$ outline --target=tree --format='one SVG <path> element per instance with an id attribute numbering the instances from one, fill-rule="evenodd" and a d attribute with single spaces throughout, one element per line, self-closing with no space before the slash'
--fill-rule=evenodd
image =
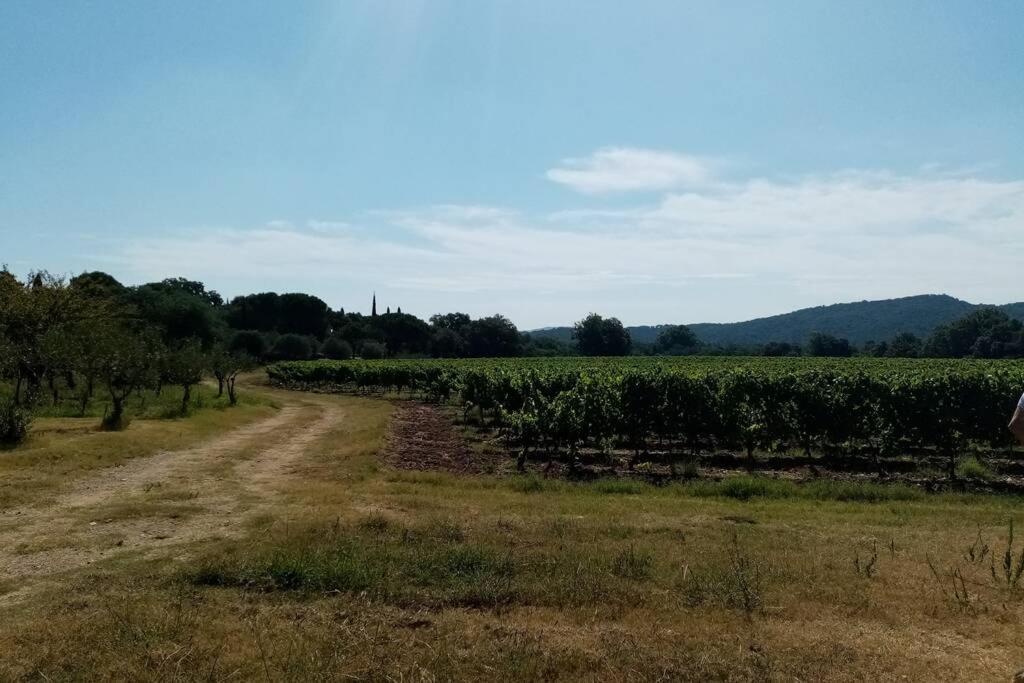
<path id="1" fill-rule="evenodd" d="M 330 325 L 330 310 L 326 303 L 315 296 L 299 293 L 287 293 L 279 296 L 279 318 L 275 329 L 280 332 L 312 336 L 321 339 L 325 337 Z"/>
<path id="2" fill-rule="evenodd" d="M 308 360 L 312 355 L 312 346 L 308 338 L 297 334 L 288 333 L 280 336 L 275 343 L 271 351 L 271 355 L 276 359 L 281 360 Z"/>
<path id="3" fill-rule="evenodd" d="M 168 291 L 174 291 L 181 292 L 204 301 L 208 305 L 214 307 L 219 307 L 223 305 L 223 299 L 220 294 L 212 290 L 207 290 L 202 282 L 189 280 L 181 277 L 175 278 L 167 278 L 158 283 L 152 283 L 149 286 Z"/>
<path id="4" fill-rule="evenodd" d="M 887 343 L 883 354 L 888 357 L 904 357 L 913 358 L 917 357 L 921 354 L 922 346 L 921 340 L 915 335 L 909 332 L 905 332 L 896 335 L 892 340 Z"/>
<path id="5" fill-rule="evenodd" d="M 208 349 L 221 334 L 221 322 L 214 306 L 210 304 L 209 296 L 197 294 L 194 290 L 203 286 L 199 283 L 176 280 L 166 280 L 161 282 L 145 284 L 134 289 L 129 296 L 129 301 L 133 304 L 142 320 L 160 329 L 164 342 L 171 346 L 193 339 L 198 340 L 204 349 Z"/>
<path id="6" fill-rule="evenodd" d="M 231 328 L 256 330 L 267 332 L 291 333 L 311 336 L 321 339 L 325 337 L 335 318 L 326 303 L 314 296 L 301 293 L 288 293 L 279 295 L 273 291 L 236 297 L 228 305 L 226 311 L 226 319 Z"/>
<path id="7" fill-rule="evenodd" d="M 430 317 L 429 322 L 436 329 L 447 329 L 452 330 L 462 335 L 472 322 L 471 318 L 468 314 L 456 312 L 454 313 L 440 314 L 436 314 Z"/>
<path id="8" fill-rule="evenodd" d="M 989 306 L 974 311 L 962 318 L 936 329 L 925 344 L 924 355 L 935 357 L 1001 357 L 1017 355 L 1024 344 L 1024 324 L 1017 320 L 1011 318 L 1003 311 Z"/>
<path id="9" fill-rule="evenodd" d="M 654 346 L 655 352 L 662 355 L 684 355 L 699 346 L 699 341 L 695 334 L 685 325 L 674 325 L 666 327 L 660 331 Z"/>
<path id="10" fill-rule="evenodd" d="M 128 425 L 124 410 L 126 400 L 136 390 L 154 383 L 158 360 L 156 335 L 150 331 L 136 332 L 123 326 L 118 328 L 110 328 L 110 334 L 104 337 L 99 363 L 99 374 L 107 389 L 111 402 L 111 410 L 103 418 L 102 425 L 104 429 L 119 430 Z"/>
<path id="11" fill-rule="evenodd" d="M 518 331 L 513 323 L 503 316 L 499 315 L 488 316 L 471 322 L 464 337 L 468 347 L 468 355 L 475 357 L 509 357 L 521 355 L 521 343 Z"/>
<path id="12" fill-rule="evenodd" d="M 203 373 L 209 363 L 209 359 L 202 349 L 198 340 L 189 340 L 168 351 L 164 356 L 163 368 L 164 372 L 164 379 L 170 383 L 181 387 L 183 391 L 181 407 L 181 414 L 187 414 L 192 387 L 202 381 Z"/>
<path id="13" fill-rule="evenodd" d="M 605 319 L 596 313 L 592 313 L 574 325 L 573 335 L 580 353 L 587 356 L 617 356 L 628 355 L 631 349 L 631 340 L 628 332 L 617 318 L 611 318 Z"/>
<path id="14" fill-rule="evenodd" d="M 278 294 L 274 292 L 264 292 L 235 297 L 228 305 L 226 312 L 226 320 L 230 327 L 241 330 L 257 330 L 263 332 L 277 331 L 278 326 L 280 303 Z"/>
<path id="15" fill-rule="evenodd" d="M 240 330 L 233 335 L 229 344 L 228 351 L 236 353 L 243 353 L 257 360 L 262 359 L 266 353 L 267 347 L 266 341 L 264 337 L 260 332 L 253 330 Z"/>
<path id="16" fill-rule="evenodd" d="M 434 358 L 457 358 L 463 356 L 465 352 L 466 346 L 465 342 L 459 333 L 453 329 L 446 327 L 442 327 L 434 332 L 431 341 L 431 353 Z"/>
<path id="17" fill-rule="evenodd" d="M 68 367 L 66 354 L 69 347 L 67 340 L 72 327 L 108 318 L 113 314 L 113 308 L 105 301 L 86 297 L 80 289 L 71 287 L 60 278 L 41 271 L 30 274 L 24 284 L 7 271 L 3 269 L 0 273 L 0 338 L 4 339 L 10 376 L 14 383 L 14 402 L 32 404 L 38 398 L 43 380 Z"/>
<path id="18" fill-rule="evenodd" d="M 370 340 L 362 343 L 360 349 L 360 356 L 364 359 L 384 359 L 387 355 L 387 348 L 380 342 Z"/>
<path id="19" fill-rule="evenodd" d="M 127 288 L 111 275 L 100 271 L 82 272 L 69 281 L 69 286 L 80 291 L 84 295 L 91 298 L 112 299 L 123 298 L 127 292 Z"/>
<path id="20" fill-rule="evenodd" d="M 771 357 L 800 356 L 800 350 L 799 346 L 784 342 L 769 342 L 762 348 L 762 355 Z"/>
<path id="21" fill-rule="evenodd" d="M 238 399 L 236 388 L 236 382 L 239 374 L 255 369 L 257 361 L 245 353 L 227 353 L 222 360 L 221 367 L 224 373 L 225 381 L 231 406 L 237 405 Z"/>
<path id="22" fill-rule="evenodd" d="M 847 357 L 852 355 L 852 348 L 848 340 L 820 332 L 816 332 L 811 335 L 807 345 L 807 355 L 811 356 L 828 357 Z"/>
<path id="23" fill-rule="evenodd" d="M 382 334 L 384 341 L 391 354 L 413 354 L 426 353 L 429 349 L 432 334 L 430 326 L 425 322 L 409 314 L 393 313 L 388 312 L 376 318 L 375 324 Z"/>
<path id="24" fill-rule="evenodd" d="M 336 360 L 346 360 L 352 358 L 353 354 L 352 346 L 346 340 L 332 336 L 327 339 L 322 346 L 320 352 L 326 358 Z"/>

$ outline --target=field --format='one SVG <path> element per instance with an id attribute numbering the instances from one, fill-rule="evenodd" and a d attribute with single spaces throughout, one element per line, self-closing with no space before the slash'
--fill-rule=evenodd
<path id="1" fill-rule="evenodd" d="M 713 429 L 697 440 L 698 472 L 683 473 L 685 434 L 650 436 L 646 456 L 631 443 L 598 444 L 587 434 L 575 444 L 578 475 L 572 475 L 567 436 L 529 451 L 524 474 L 515 471 L 523 437 L 506 429 L 523 415 L 522 407 L 481 400 L 486 389 L 466 390 L 466 377 L 510 375 L 507 361 L 425 362 L 280 366 L 295 374 L 304 366 L 330 377 L 287 378 L 290 385 L 321 390 L 304 393 L 267 385 L 258 375 L 245 378 L 240 407 L 196 411 L 186 419 L 134 420 L 125 432 L 96 432 L 94 417 L 38 419 L 28 443 L 0 455 L 0 568 L 0 679 L 265 680 L 1010 680 L 1024 665 L 1024 518 L 1017 495 L 927 491 L 909 484 L 831 480 L 800 482 L 739 472 L 715 478 L 700 471 L 719 448 Z M 808 371 L 915 384 L 960 379 L 984 407 L 995 393 L 977 392 L 983 378 L 1008 390 L 1020 376 L 1020 365 L 941 365 L 904 363 L 864 370 L 852 364 L 780 365 L 762 377 L 783 377 Z M 449 448 L 463 440 L 475 458 L 503 458 L 508 466 L 474 474 L 410 463 L 403 453 Z M 956 453 L 1014 460 L 1006 442 L 979 432 L 957 436 Z M 639 362 L 637 375 L 715 377 L 715 382 L 750 371 L 741 360 L 725 368 L 661 368 Z M 655 476 L 585 476 L 602 472 L 607 453 L 635 454 Z M 822 435 L 811 446 L 813 458 L 855 457 L 871 444 Z M 916 433 L 896 439 L 889 459 L 947 457 Z M 801 444 L 771 443 L 761 435 L 751 451 L 755 460 L 801 456 Z M 395 370 L 437 368 L 447 385 L 411 382 Z M 404 415 L 429 410 L 437 434 L 403 428 Z M 541 377 L 580 377 L 579 368 L 537 362 Z M 399 383 L 337 376 L 339 366 L 399 378 Z M 592 361 L 596 378 L 625 376 L 613 362 Z M 666 474 L 668 453 L 680 452 L 677 477 Z"/>
<path id="2" fill-rule="evenodd" d="M 745 454 L 744 468 L 755 469 L 769 461 L 786 466 L 872 473 L 879 476 L 906 473 L 925 476 L 941 470 L 951 482 L 960 474 L 977 474 L 991 485 L 1013 490 L 1021 485 L 1012 437 L 1005 427 L 1024 382 L 1024 363 L 1007 361 L 721 358 L 674 358 L 411 361 L 360 361 L 275 364 L 268 369 L 272 382 L 282 386 L 317 390 L 418 396 L 424 401 L 461 407 L 463 422 L 500 434 L 506 444 L 518 452 L 518 468 L 524 471 L 530 460 L 547 461 L 546 473 L 558 461 L 576 476 L 587 463 L 592 473 L 642 472 L 678 476 L 680 468 L 691 476 L 699 464 L 735 462 L 731 454 Z"/>

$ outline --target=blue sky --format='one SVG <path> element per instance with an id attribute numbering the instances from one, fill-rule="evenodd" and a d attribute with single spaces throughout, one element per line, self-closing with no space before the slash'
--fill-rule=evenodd
<path id="1" fill-rule="evenodd" d="M 11 0 L 0 4 L 0 260 L 21 274 L 35 267 L 65 273 L 101 268 L 132 284 L 179 274 L 203 280 L 226 295 L 265 290 L 309 291 L 336 307 L 366 309 L 373 289 L 380 301 L 424 316 L 438 311 L 504 312 L 523 328 L 572 322 L 593 309 L 631 324 L 737 320 L 832 302 L 939 292 L 993 304 L 1024 299 L 1024 50 L 1020 43 L 1024 2 L 611 2 L 589 1 L 424 2 L 46 2 Z"/>

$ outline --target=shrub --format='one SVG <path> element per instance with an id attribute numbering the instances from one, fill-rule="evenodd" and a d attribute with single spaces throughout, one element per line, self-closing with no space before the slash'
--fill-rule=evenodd
<path id="1" fill-rule="evenodd" d="M 30 414 L 11 399 L 0 400 L 0 445 L 15 445 L 24 441 L 27 437 L 32 419 Z"/>
<path id="2" fill-rule="evenodd" d="M 260 332 L 252 330 L 243 330 L 235 333 L 230 342 L 229 347 L 229 351 L 237 353 L 243 353 L 254 358 L 259 359 L 264 357 L 267 349 L 267 345 L 263 336 Z"/>
<path id="3" fill-rule="evenodd" d="M 350 344 L 345 340 L 335 337 L 331 337 L 326 340 L 321 348 L 321 354 L 328 359 L 337 360 L 347 360 L 352 358 L 353 354 L 353 350 Z"/>
<path id="4" fill-rule="evenodd" d="M 360 354 L 363 359 L 381 359 L 385 358 L 387 354 L 387 350 L 384 344 L 373 341 L 367 341 L 362 344 Z"/>
<path id="5" fill-rule="evenodd" d="M 272 352 L 273 357 L 282 360 L 308 360 L 312 355 L 312 346 L 308 338 L 301 335 L 289 333 L 285 334 L 278 338 L 273 347 Z"/>
<path id="6" fill-rule="evenodd" d="M 958 478 L 967 479 L 975 479 L 985 481 L 992 479 L 994 475 L 991 469 L 980 460 L 973 456 L 969 456 L 960 460 L 956 468 L 956 474 Z"/>

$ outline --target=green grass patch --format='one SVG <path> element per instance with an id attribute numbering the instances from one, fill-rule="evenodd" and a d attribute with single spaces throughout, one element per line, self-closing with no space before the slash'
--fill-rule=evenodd
<path id="1" fill-rule="evenodd" d="M 338 592 L 361 594 L 386 603 L 413 608 L 437 608 L 454 607 L 489 609 L 512 604 L 559 607 L 627 603 L 635 594 L 634 584 L 650 579 L 655 562 L 651 553 L 631 547 L 618 552 L 602 551 L 575 544 L 554 549 L 540 547 L 524 548 L 513 537 L 504 540 L 492 534 L 476 539 L 444 519 L 409 528 L 372 517 L 349 526 L 312 526 L 299 531 L 287 528 L 257 547 L 238 546 L 202 561 L 197 568 L 180 576 L 184 581 L 198 586 L 227 587 L 260 592 L 290 591 L 311 594 Z"/>
<path id="2" fill-rule="evenodd" d="M 983 462 L 975 456 L 969 456 L 959 460 L 955 470 L 957 478 L 985 481 L 990 481 L 995 476 L 992 470 Z"/>

